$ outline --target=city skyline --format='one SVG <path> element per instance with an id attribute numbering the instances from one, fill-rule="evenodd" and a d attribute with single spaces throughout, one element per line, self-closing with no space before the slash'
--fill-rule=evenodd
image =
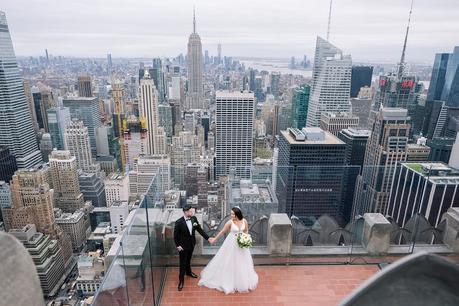
<path id="1" fill-rule="evenodd" d="M 103 57 L 109 52 L 115 57 L 137 57 L 170 56 L 186 52 L 186 37 L 192 28 L 192 4 L 177 0 L 172 3 L 155 3 L 154 7 L 138 1 L 136 7 L 128 6 L 121 2 L 107 4 L 103 1 L 81 2 L 62 5 L 58 2 L 46 3 L 47 10 L 41 10 L 43 2 L 28 3 L 29 10 L 23 11 L 20 2 L 7 0 L 2 9 L 8 14 L 16 54 L 22 56 L 44 54 L 46 48 L 53 55 L 81 57 Z M 279 4 L 271 4 L 269 9 L 264 7 L 265 3 L 253 0 L 249 3 L 227 2 L 214 3 L 206 0 L 194 2 L 204 50 L 209 50 L 211 54 L 217 54 L 217 44 L 222 43 L 222 55 L 238 56 L 286 58 L 305 54 L 312 57 L 317 34 L 326 37 L 329 1 L 308 1 L 306 7 L 303 2 L 295 1 Z M 344 53 L 352 54 L 354 61 L 368 61 L 395 62 L 399 59 L 410 5 L 410 1 L 390 0 L 380 4 L 361 0 L 344 3 L 335 1 L 332 13 L 330 41 L 343 48 Z M 437 1 L 434 11 L 429 0 L 417 0 L 414 5 L 411 30 L 407 52 L 407 62 L 431 63 L 435 53 L 452 48 L 456 42 L 450 39 L 459 31 L 459 21 L 455 19 L 459 9 L 454 6 L 454 0 Z M 225 17 L 234 13 L 238 20 L 235 24 L 231 18 L 222 18 L 218 12 L 225 12 Z M 76 13 L 79 18 L 76 23 L 67 16 Z M 33 14 L 35 5 L 42 13 Z M 151 18 L 158 11 L 162 12 Z M 103 25 L 98 20 L 104 20 Z"/>
<path id="2" fill-rule="evenodd" d="M 459 44 L 453 41 L 457 34 L 437 35 L 441 28 L 457 29 L 443 5 L 452 0 L 442 0 L 438 12 L 425 0 L 409 0 L 390 0 L 372 5 L 361 0 L 266 3 L 256 0 L 249 3 L 197 0 L 196 8 L 178 0 L 145 5 L 139 0 L 130 7 L 119 1 L 83 0 L 63 6 L 55 1 L 36 0 L 24 8 L 20 23 L 7 24 L 7 14 L 0 7 L 0 246 L 9 236 L 21 247 L 14 253 L 9 239 L 0 249 L 0 273 L 10 267 L 0 298 L 9 305 L 132 305 L 166 305 L 187 302 L 183 297 L 167 297 L 177 284 L 170 280 L 176 268 L 171 260 L 179 253 L 179 258 L 194 253 L 202 263 L 216 250 L 215 260 L 230 244 L 217 241 L 231 222 L 242 221 L 256 248 L 256 270 L 272 265 L 317 265 L 347 265 L 338 274 L 348 274 L 351 263 L 364 263 L 387 276 L 392 260 L 424 250 L 457 260 L 459 249 Z M 298 272 L 288 270 L 292 279 L 278 279 L 288 287 L 285 295 L 273 282 L 257 295 L 247 301 L 288 305 L 297 301 L 330 305 L 346 300 L 341 282 L 332 274 L 324 284 L 316 286 L 307 272 L 308 282 L 299 283 Z M 169 225 L 186 223 L 192 238 L 198 225 L 211 239 L 196 239 L 187 250 Z M 10 281 L 34 278 L 36 290 L 30 291 L 25 284 L 13 285 L 21 290 L 11 296 Z M 208 295 L 201 288 L 198 293 L 207 295 L 205 299 L 191 299 L 189 305 L 213 305 L 216 295 Z M 17 59 L 13 44 L 16 40 L 25 51 L 38 54 Z M 60 52 L 79 53 L 103 52 L 96 57 L 68 56 Z M 429 57 L 429 64 L 415 63 L 415 58 Z M 438 291 L 438 298 L 451 299 L 451 294 Z M 441 23 L 431 18 L 437 13 L 445 15 Z M 315 49 L 308 50 L 309 36 L 315 41 Z M 182 278 L 172 292 L 183 291 Z M 435 289 L 438 273 L 427 287 Z M 197 219 L 188 218 L 190 206 Z M 373 60 L 362 62 L 362 54 Z M 357 288 L 347 282 L 346 290 Z M 443 46 L 445 40 L 457 46 Z M 406 291 L 396 282 L 396 290 Z M 34 302 L 22 300 L 30 295 Z M 376 32 L 375 25 L 386 27 Z"/>

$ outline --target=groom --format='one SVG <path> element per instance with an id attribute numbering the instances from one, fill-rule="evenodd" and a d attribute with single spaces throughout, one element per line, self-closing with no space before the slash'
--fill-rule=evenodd
<path id="1" fill-rule="evenodd" d="M 185 205 L 183 209 L 184 216 L 176 221 L 174 231 L 174 240 L 176 247 L 179 252 L 180 267 L 179 278 L 178 291 L 182 291 L 184 284 L 184 278 L 185 274 L 193 278 L 197 278 L 198 276 L 192 272 L 190 264 L 195 244 L 196 244 L 195 231 L 198 231 L 203 238 L 211 242 L 212 240 L 203 230 L 199 224 L 197 218 L 193 214 L 193 208 L 189 205 Z"/>

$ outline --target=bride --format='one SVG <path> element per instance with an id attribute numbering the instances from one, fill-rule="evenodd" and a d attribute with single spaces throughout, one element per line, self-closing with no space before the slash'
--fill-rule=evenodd
<path id="1" fill-rule="evenodd" d="M 202 270 L 199 285 L 222 291 L 226 294 L 237 292 L 247 292 L 255 289 L 258 283 L 258 276 L 254 269 L 253 260 L 249 248 L 240 248 L 236 240 L 237 233 L 242 232 L 248 233 L 248 226 L 247 222 L 243 217 L 241 210 L 237 207 L 233 207 L 231 211 L 231 219 L 226 223 L 224 227 L 214 238 L 208 240 L 213 244 L 226 233 L 228 234 L 222 245 L 216 254 L 204 269 Z"/>

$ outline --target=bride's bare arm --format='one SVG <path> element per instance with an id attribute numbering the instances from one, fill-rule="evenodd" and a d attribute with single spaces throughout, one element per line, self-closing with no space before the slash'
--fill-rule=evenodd
<path id="1" fill-rule="evenodd" d="M 231 223 L 229 222 L 227 222 L 223 228 L 214 238 L 215 242 L 216 241 L 227 232 L 230 230 Z"/>

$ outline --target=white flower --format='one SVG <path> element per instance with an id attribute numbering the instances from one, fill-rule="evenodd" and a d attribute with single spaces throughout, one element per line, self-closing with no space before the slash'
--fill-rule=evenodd
<path id="1" fill-rule="evenodd" d="M 193 223 L 193 225 L 194 227 L 199 225 L 197 224 L 199 223 L 194 222 L 196 223 Z"/>

